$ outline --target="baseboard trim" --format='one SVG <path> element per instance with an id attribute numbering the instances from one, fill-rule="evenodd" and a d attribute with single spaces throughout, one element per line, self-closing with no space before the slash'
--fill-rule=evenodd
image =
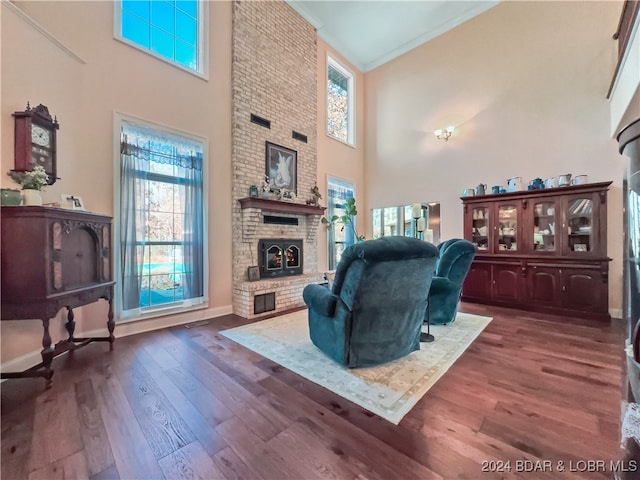
<path id="1" fill-rule="evenodd" d="M 116 324 L 114 333 L 116 337 L 116 349 L 117 347 L 117 339 L 128 336 L 185 324 L 197 321 L 214 318 L 233 313 L 233 307 L 230 305 L 226 306 L 190 311 L 182 314 L 178 314 Z M 42 360 L 40 349 L 20 356 L 16 358 L 1 364 L 0 369 L 4 372 L 21 372 L 39 364 Z M 84 332 L 75 332 L 75 336 L 82 338 L 108 336 L 108 331 L 106 327 Z"/>
<path id="2" fill-rule="evenodd" d="M 233 313 L 233 308 L 230 304 L 226 306 L 198 310 L 194 310 L 180 314 L 163 316 L 141 320 L 117 323 L 115 333 L 117 338 L 161 329 L 185 324 L 193 322 L 217 317 Z M 98 331 L 98 335 L 102 331 L 106 331 L 106 329 Z"/>
<path id="3" fill-rule="evenodd" d="M 610 308 L 609 310 L 610 316 L 614 319 L 622 319 L 622 309 L 616 308 Z"/>

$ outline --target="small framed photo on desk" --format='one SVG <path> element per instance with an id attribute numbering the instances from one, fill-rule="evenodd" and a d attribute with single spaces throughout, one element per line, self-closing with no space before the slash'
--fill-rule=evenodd
<path id="1" fill-rule="evenodd" d="M 62 206 L 64 208 L 74 210 L 80 210 L 85 211 L 86 209 L 83 201 L 81 197 L 67 194 L 61 194 Z"/>

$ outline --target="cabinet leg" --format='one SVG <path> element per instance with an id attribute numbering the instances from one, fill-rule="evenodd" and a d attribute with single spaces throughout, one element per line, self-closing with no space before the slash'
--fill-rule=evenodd
<path id="1" fill-rule="evenodd" d="M 54 350 L 51 346 L 51 337 L 49 331 L 49 319 L 42 319 L 44 329 L 42 343 L 43 348 L 41 352 L 42 360 L 43 360 L 44 374 L 43 375 L 46 380 L 46 389 L 50 388 L 52 383 L 53 370 L 51 369 L 51 365 L 53 358 L 54 354 Z"/>
<path id="2" fill-rule="evenodd" d="M 107 323 L 109 335 L 109 343 L 110 351 L 112 351 L 115 338 L 113 334 L 115 326 L 113 310 L 112 299 L 113 295 L 112 294 L 108 301 L 109 305 L 108 312 L 108 321 Z"/>
<path id="3" fill-rule="evenodd" d="M 75 329 L 75 325 L 73 309 L 69 307 L 67 307 L 68 311 L 67 317 L 67 321 L 65 325 L 65 327 L 67 331 L 69 336 L 68 340 L 73 342 L 73 337 Z"/>

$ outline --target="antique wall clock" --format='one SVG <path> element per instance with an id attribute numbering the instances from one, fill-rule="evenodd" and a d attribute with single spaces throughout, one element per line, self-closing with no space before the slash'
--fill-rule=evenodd
<path id="1" fill-rule="evenodd" d="M 43 166 L 49 177 L 48 184 L 53 185 L 57 178 L 56 135 L 59 125 L 56 118 L 52 119 L 47 107 L 41 104 L 33 109 L 27 104 L 27 110 L 13 113 L 15 120 L 15 171 L 26 171 L 31 170 L 37 165 Z"/>

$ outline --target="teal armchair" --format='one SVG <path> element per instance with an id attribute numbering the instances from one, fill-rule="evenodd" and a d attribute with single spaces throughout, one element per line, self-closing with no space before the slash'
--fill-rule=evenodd
<path id="1" fill-rule="evenodd" d="M 438 245 L 439 255 L 435 275 L 431 284 L 428 299 L 427 319 L 432 325 L 447 324 L 454 321 L 462 290 L 462 286 L 476 253 L 476 247 L 470 242 L 463 239 L 450 239 Z"/>
<path id="2" fill-rule="evenodd" d="M 309 332 L 312 342 L 323 352 L 337 362 L 350 368 L 378 365 L 404 356 L 420 348 L 419 340 L 431 282 L 438 256 L 437 248 L 431 244 L 417 239 L 402 237 L 385 237 L 355 244 L 345 249 L 336 270 L 335 279 L 331 289 L 315 284 L 306 285 L 302 296 L 308 307 Z"/>

